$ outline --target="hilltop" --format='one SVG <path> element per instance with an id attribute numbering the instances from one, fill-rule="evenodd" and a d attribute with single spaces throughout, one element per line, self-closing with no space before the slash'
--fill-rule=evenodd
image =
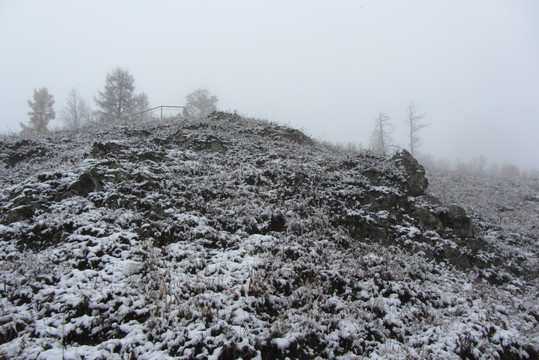
<path id="1" fill-rule="evenodd" d="M 1 180 L 0 205 L 0 302 L 0 358 L 39 359 L 234 359 L 337 358 L 408 359 L 530 359 L 538 356 L 539 341 L 537 193 L 538 183 L 499 184 L 427 171 L 404 150 L 387 159 L 367 152 L 353 152 L 319 143 L 296 129 L 232 114 L 217 113 L 204 120 L 114 123 L 90 126 L 78 131 L 60 131 L 30 138 L 7 138 L 0 141 Z M 493 196 L 494 188 L 503 193 L 504 199 Z"/>

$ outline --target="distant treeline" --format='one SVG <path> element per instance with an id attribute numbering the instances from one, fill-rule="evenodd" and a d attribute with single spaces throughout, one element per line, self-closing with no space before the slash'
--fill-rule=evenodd
<path id="1" fill-rule="evenodd" d="M 419 155 L 419 161 L 428 169 L 434 169 L 448 171 L 453 171 L 464 174 L 470 175 L 498 177 L 507 179 L 516 178 L 539 178 L 539 170 L 536 168 L 520 168 L 516 165 L 510 163 L 506 163 L 502 165 L 496 163 L 492 164 L 488 164 L 487 158 L 484 156 L 480 156 L 467 161 L 463 160 L 451 161 L 447 159 L 437 159 L 430 155 Z"/>

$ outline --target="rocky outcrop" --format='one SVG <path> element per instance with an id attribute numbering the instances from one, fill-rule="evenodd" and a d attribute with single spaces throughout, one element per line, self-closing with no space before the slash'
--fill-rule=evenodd
<path id="1" fill-rule="evenodd" d="M 467 215 L 463 208 L 452 204 L 449 208 L 443 208 L 438 210 L 436 215 L 440 220 L 443 225 L 450 228 L 454 231 L 456 235 L 462 238 L 474 238 L 474 228 L 473 224 L 471 220 Z"/>
<path id="2" fill-rule="evenodd" d="M 81 174 L 68 188 L 65 196 L 78 196 L 85 197 L 92 192 L 97 191 L 101 191 L 103 188 L 103 179 L 102 177 L 95 168 Z"/>
<path id="3" fill-rule="evenodd" d="M 93 142 L 84 157 L 93 164 L 83 170 L 76 176 L 59 173 L 38 174 L 37 178 L 47 191 L 37 196 L 32 191 L 21 189 L 5 217 L 9 221 L 24 221 L 34 216 L 36 208 L 46 212 L 50 202 L 66 199 L 74 196 L 91 199 L 98 206 L 122 207 L 127 210 L 140 212 L 140 216 L 149 220 L 153 228 L 158 228 L 160 223 L 169 221 L 166 211 L 158 210 L 159 204 L 172 203 L 186 210 L 209 214 L 225 213 L 250 203 L 258 204 L 251 214 L 245 213 L 244 217 L 224 219 L 222 215 L 215 216 L 225 229 L 243 230 L 249 234 L 294 233 L 305 233 L 302 223 L 314 221 L 314 213 L 328 213 L 331 217 L 324 222 L 335 231 L 347 231 L 354 241 L 395 245 L 406 243 L 410 251 L 418 251 L 426 245 L 434 247 L 440 238 L 470 239 L 474 237 L 473 226 L 463 209 L 455 206 L 444 207 L 435 200 L 424 195 L 428 185 L 424 168 L 404 149 L 388 160 L 367 154 L 353 156 L 328 153 L 300 131 L 268 123 L 241 124 L 236 115 L 216 112 L 211 119 L 172 126 L 163 131 L 147 128 L 125 128 L 129 136 L 116 139 L 103 139 Z M 172 243 L 179 235 L 174 224 L 167 231 L 152 235 L 161 244 Z M 193 161 L 206 163 L 212 171 L 185 166 Z M 304 146 L 307 152 L 302 156 L 291 149 L 295 144 Z M 291 204 L 307 203 L 302 211 L 291 211 Z M 161 187 L 163 183 L 174 184 L 175 192 L 164 191 Z M 238 128 L 238 132 L 212 129 L 217 126 Z M 455 264 L 456 257 L 437 256 Z M 270 210 L 260 210 L 263 203 L 270 203 Z M 17 147 L 29 147 L 32 143 L 22 142 Z M 259 147 L 262 143 L 276 148 Z M 144 200 L 151 193 L 153 201 Z M 153 169 L 141 173 L 139 168 Z M 147 175 L 155 170 L 159 175 Z M 410 246 L 410 239 L 418 246 Z M 227 174 L 235 174 L 231 180 Z"/>
<path id="4" fill-rule="evenodd" d="M 493 317 L 476 316 L 515 303 L 520 279 L 494 295 L 488 287 L 494 273 L 508 274 L 511 268 L 484 243 L 463 209 L 425 194 L 428 184 L 423 167 L 404 150 L 389 159 L 366 153 L 345 152 L 315 142 L 300 131 L 270 123 L 217 113 L 210 119 L 98 126 L 79 133 L 50 134 L 50 139 L 0 143 L 0 160 L 6 169 L 0 179 L 0 296 L 5 316 L 0 316 L 0 358 L 56 358 L 65 352 L 65 358 L 175 358 L 348 358 L 379 358 L 386 353 L 414 359 L 458 357 L 463 347 L 487 349 L 494 359 L 504 353 L 537 355 L 534 346 L 523 340 L 524 330 L 536 326 L 537 313 L 523 301 Z M 47 148 L 46 156 L 8 161 L 15 148 L 29 155 L 37 147 Z"/>
<path id="5" fill-rule="evenodd" d="M 45 146 L 39 141 L 28 139 L 19 139 L 11 142 L 0 142 L 0 161 L 4 162 L 7 168 L 11 168 L 20 163 L 28 163 L 47 156 L 49 152 Z"/>
<path id="6" fill-rule="evenodd" d="M 92 146 L 91 151 L 90 149 L 90 154 L 95 157 L 104 157 L 116 155 L 125 150 L 126 150 L 126 146 L 120 143 L 111 141 L 111 142 L 102 143 L 100 142 L 95 142 Z"/>
<path id="7" fill-rule="evenodd" d="M 428 181 L 425 175 L 426 173 L 424 167 L 418 163 L 416 159 L 412 157 L 410 153 L 403 149 L 391 158 L 404 170 L 406 179 L 403 184 L 403 188 L 406 193 L 412 196 L 416 196 L 423 195 L 428 187 Z"/>

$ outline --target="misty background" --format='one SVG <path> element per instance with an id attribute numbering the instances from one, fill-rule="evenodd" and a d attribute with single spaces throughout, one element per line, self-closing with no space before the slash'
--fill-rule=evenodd
<path id="1" fill-rule="evenodd" d="M 393 142 L 407 149 L 406 107 L 412 100 L 419 104 L 429 126 L 421 130 L 419 152 L 440 158 L 469 160 L 484 155 L 489 164 L 511 163 L 523 168 L 539 167 L 539 3 L 533 0 L 508 1 L 494 0 L 437 2 L 425 0 L 403 1 L 225 1 L 211 0 L 189 1 L 18 1 L 0 0 L 0 132 L 20 132 L 19 122 L 28 123 L 28 102 L 36 88 L 46 87 L 55 98 L 57 118 L 49 127 L 61 127 L 59 115 L 70 90 L 74 87 L 95 110 L 94 96 L 104 87 L 106 74 L 116 67 L 127 69 L 135 78 L 136 92 L 146 92 L 151 106 L 186 104 L 185 96 L 198 88 L 206 88 L 219 98 L 218 108 L 290 125 L 301 129 L 315 138 L 343 144 L 352 143 L 368 146 L 378 112 L 388 114 L 394 127 Z"/>

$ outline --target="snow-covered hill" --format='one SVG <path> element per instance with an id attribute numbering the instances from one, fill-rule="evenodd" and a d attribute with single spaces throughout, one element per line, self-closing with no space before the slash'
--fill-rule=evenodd
<path id="1" fill-rule="evenodd" d="M 297 130 L 221 112 L 211 119 L 197 121 L 111 124 L 26 139 L 5 139 L 0 142 L 1 180 L 0 207 L 0 359 L 282 359 L 286 358 L 395 359 L 531 359 L 539 356 L 537 182 L 513 185 L 476 182 L 444 173 L 429 173 L 432 185 L 428 192 L 423 168 L 404 150 L 389 160 L 365 153 L 352 153 L 315 142 Z"/>

